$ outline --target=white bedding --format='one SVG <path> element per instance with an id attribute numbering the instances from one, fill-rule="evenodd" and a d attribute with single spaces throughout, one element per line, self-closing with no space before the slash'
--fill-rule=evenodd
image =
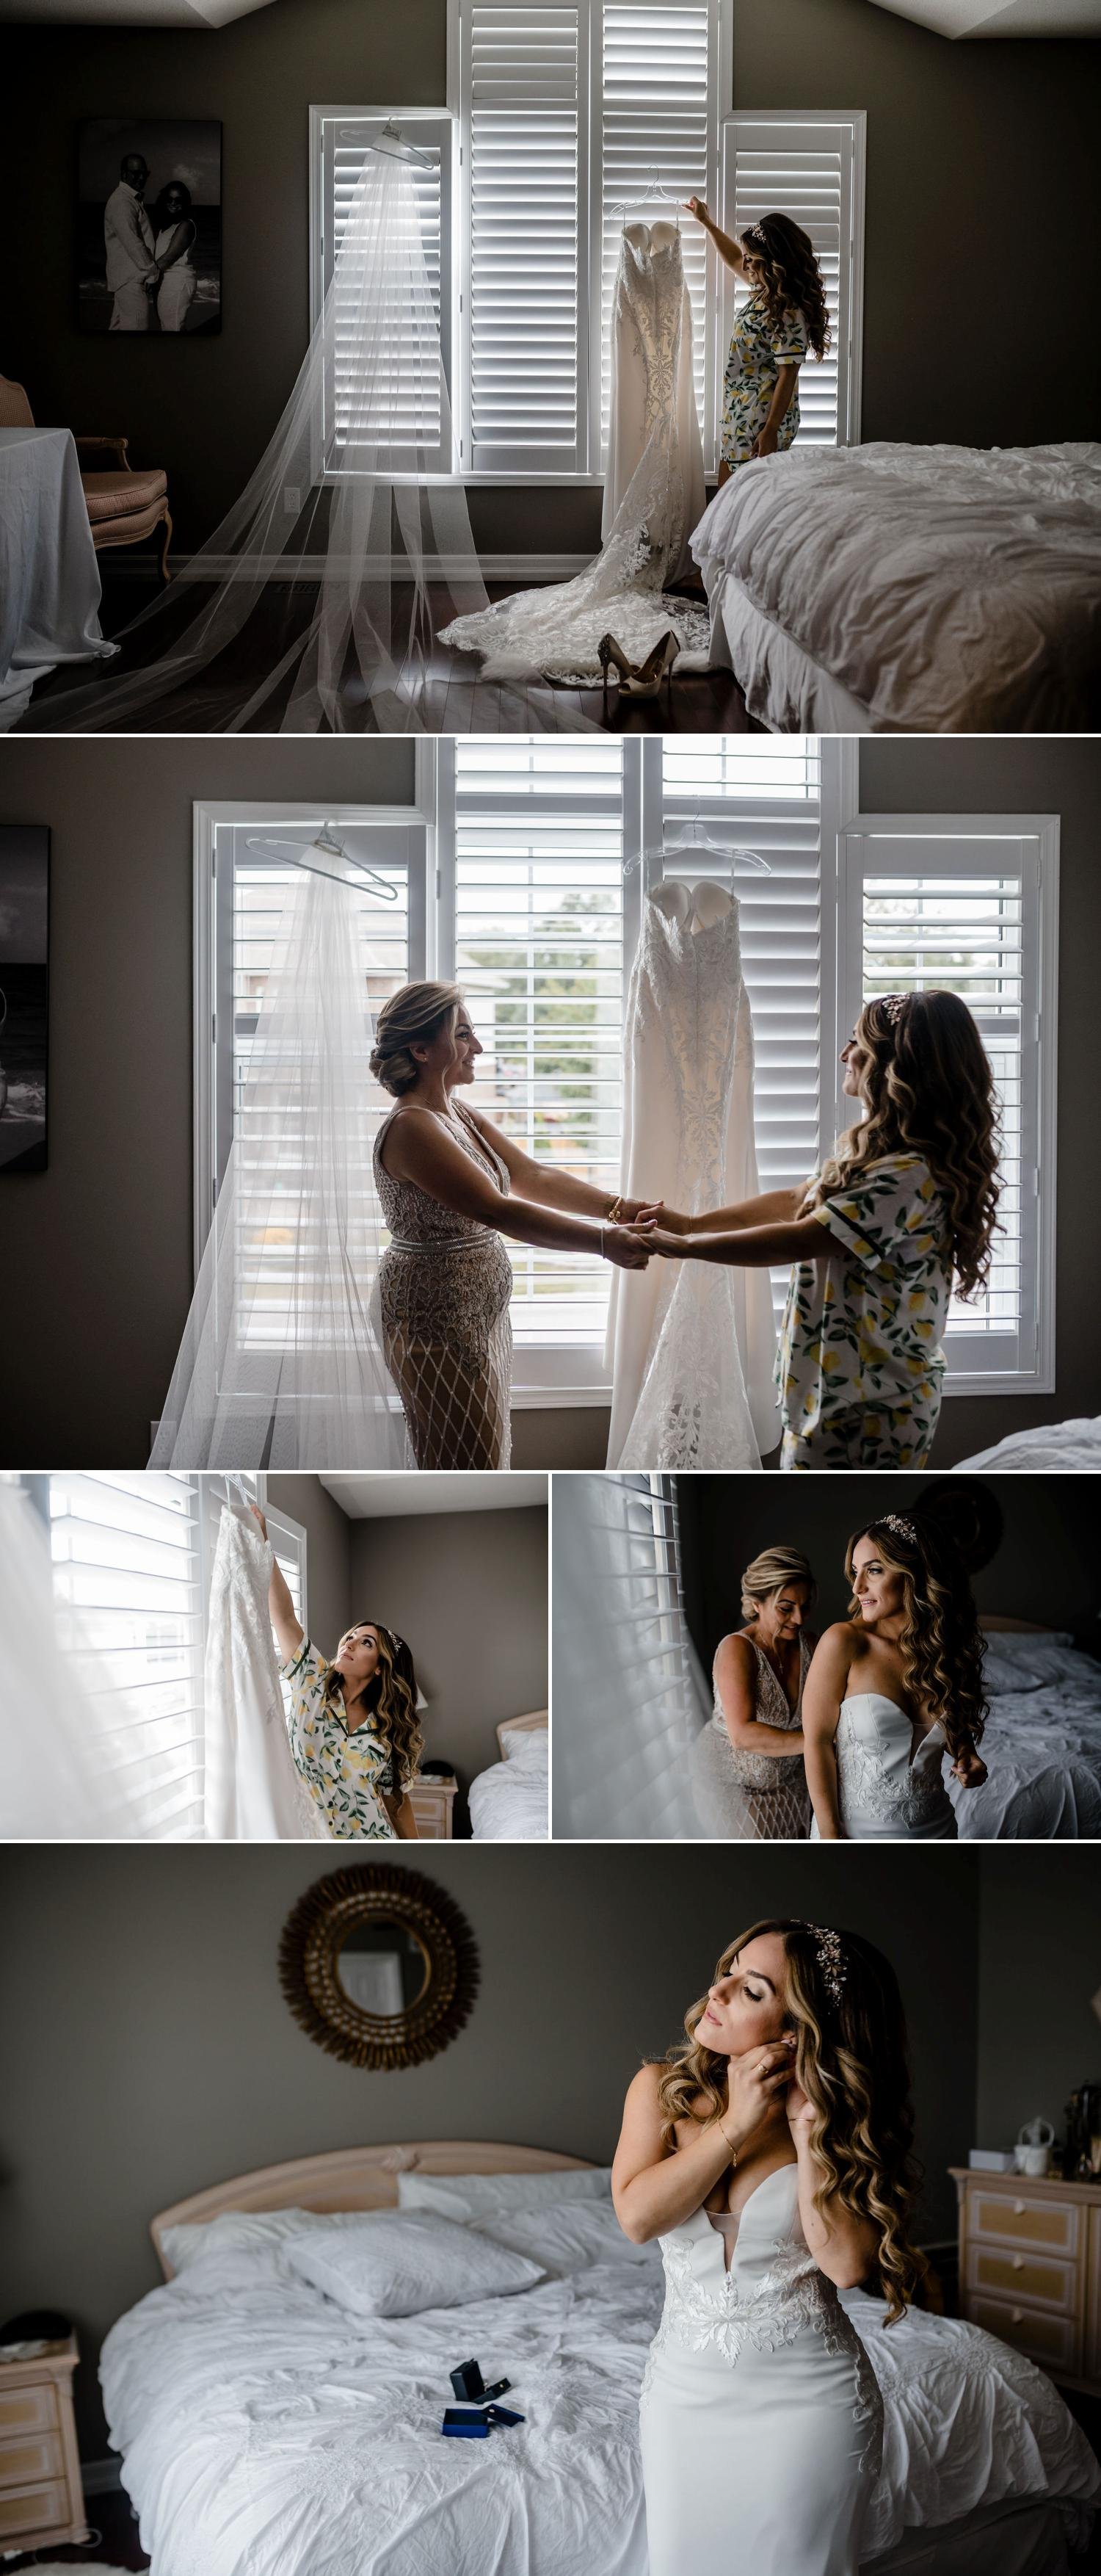
<path id="1" fill-rule="evenodd" d="M 1059 1424 L 1046 1425 L 1012 1434 L 990 1448 L 958 1462 L 953 1472 L 994 1468 L 1027 1472 L 1101 1472 L 1101 1416 L 1073 1418 Z"/>
<path id="2" fill-rule="evenodd" d="M 472 1781 L 469 1794 L 472 1835 L 476 1840 L 541 1841 L 548 1839 L 549 1779 L 549 1734 L 545 1728 L 528 1733 L 509 1757 L 490 1767 Z"/>
<path id="3" fill-rule="evenodd" d="M 662 2301 L 658 2248 L 627 2247 L 607 2209 L 604 2250 L 593 2245 L 593 2204 L 572 2256 L 568 2221 L 542 2212 L 548 2256 L 578 2268 L 517 2295 L 403 2319 L 355 2321 L 290 2274 L 279 2244 L 205 2259 L 124 2315 L 108 2337 L 100 2365 L 110 2426 L 156 2576 L 536 2576 L 646 2576 L 636 2417 L 639 2381 Z M 884 2465 L 872 2502 L 867 2559 L 898 2548 L 907 2526 L 945 2526 L 1004 2500 L 1054 2498 L 1072 2545 L 1084 2545 L 1101 2470 L 1050 2382 L 1029 2363 L 978 2329 L 917 2314 L 885 2331 L 879 2303 L 854 2292 L 845 2298 L 883 2387 L 887 2414 Z M 451 2367 L 473 2352 L 488 2377 L 509 2376 L 524 2425 L 478 2444 L 446 2441 L 438 2430 Z"/>
<path id="4" fill-rule="evenodd" d="M 811 664 L 865 709 L 874 731 L 1094 731 L 1101 725 L 1101 444 L 1085 442 L 1001 450 L 879 442 L 855 448 L 801 449 L 744 466 L 718 491 L 691 539 L 717 624 L 728 583 Z M 753 714 L 774 725 L 777 711 L 760 630 L 743 675 L 735 642 L 735 668 Z"/>
<path id="5" fill-rule="evenodd" d="M 945 1772 L 945 1784 L 954 1802 L 960 1836 L 971 1839 L 1075 1839 L 1101 1837 L 1101 1664 L 1075 1649 L 1068 1634 L 991 1633 L 983 1670 L 991 1710 L 980 1748 L 990 1776 L 978 1791 L 965 1790 Z"/>

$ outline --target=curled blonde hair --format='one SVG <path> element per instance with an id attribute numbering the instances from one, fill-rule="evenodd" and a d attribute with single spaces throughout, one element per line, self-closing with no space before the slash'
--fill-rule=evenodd
<path id="1" fill-rule="evenodd" d="M 362 1704 L 371 1717 L 372 1732 L 385 1747 L 390 1759 L 394 1792 L 402 1796 L 407 1791 L 419 1765 L 424 1743 L 417 1715 L 418 1686 L 411 1651 L 404 1638 L 376 1620 L 364 1618 L 353 1623 L 356 1628 L 371 1627 L 379 1641 L 379 1661 L 362 1694 Z M 340 1685 L 334 1674 L 329 1683 L 330 1696 L 337 1697 Z"/>
<path id="2" fill-rule="evenodd" d="M 793 1547 L 778 1545 L 763 1551 L 746 1567 L 741 1576 L 741 1617 L 748 1621 L 754 1617 L 760 1604 L 790 1583 L 798 1583 L 807 1587 L 808 1603 L 816 1597 L 817 1588 L 811 1565 L 805 1555 Z"/>
<path id="3" fill-rule="evenodd" d="M 946 1208 L 945 1258 L 950 1260 L 960 1298 L 972 1298 L 984 1285 L 991 1266 L 999 1191 L 997 1172 L 1001 1138 L 991 1065 L 968 1005 L 949 991 L 908 993 L 893 1018 L 884 998 L 867 1002 L 857 1020 L 854 1039 L 867 1060 L 861 1078 L 868 1113 L 839 1139 L 834 1154 L 811 1185 L 804 1206 L 812 1208 L 828 1196 L 857 1185 L 870 1165 L 887 1156 L 908 1152 L 922 1155 Z"/>
<path id="4" fill-rule="evenodd" d="M 788 1966 L 783 2025 L 796 2033 L 793 2074 L 814 2108 L 809 2145 L 821 2177 L 813 2199 L 817 2210 L 835 2196 L 849 2213 L 872 2224 L 879 2237 L 876 2265 L 891 2324 L 924 2289 L 929 2266 L 909 2236 L 922 2171 L 913 2154 L 913 2114 L 904 2012 L 895 1972 L 881 1952 L 859 1934 L 838 1932 L 843 1979 L 836 1999 L 826 1985 L 819 1953 L 820 1931 L 795 1917 L 759 1920 L 723 1950 L 714 1975 L 717 1982 L 751 1941 L 769 1933 L 782 1937 Z M 659 2080 L 663 2147 L 673 2147 L 677 2122 L 712 2120 L 727 2107 L 728 2060 L 700 2045 L 694 2034 L 708 2000 L 704 1994 L 685 2015 L 685 2040 L 668 2052 Z"/>
<path id="5" fill-rule="evenodd" d="M 860 1538 L 871 1539 L 884 1563 L 903 1576 L 903 1628 L 898 1641 L 906 1694 L 930 1725 L 940 1718 L 953 1759 L 975 1747 L 982 1734 L 989 1706 L 981 1685 L 984 1642 L 966 1570 L 950 1530 L 942 1531 L 915 1513 L 906 1519 L 913 1538 L 905 1537 L 885 1519 L 876 1519 L 851 1535 L 845 1552 L 845 1574 L 852 1586 L 855 1546 Z M 857 1625 L 862 1616 L 855 1595 L 849 1605 L 848 1617 Z"/>
<path id="6" fill-rule="evenodd" d="M 387 1091 L 399 1098 L 418 1082 L 422 1070 L 411 1053 L 413 1043 L 429 1043 L 446 1028 L 451 1029 L 464 998 L 460 987 L 453 983 L 424 981 L 409 983 L 382 1005 L 377 1017 L 374 1046 L 370 1059 L 371 1072 Z"/>

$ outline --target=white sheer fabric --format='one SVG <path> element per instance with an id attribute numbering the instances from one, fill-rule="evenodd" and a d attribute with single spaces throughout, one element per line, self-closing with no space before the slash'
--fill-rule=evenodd
<path id="1" fill-rule="evenodd" d="M 206 1839 L 222 1841 L 328 1840 L 318 1805 L 300 1779 L 292 1757 L 268 1604 L 274 1550 L 256 1527 L 248 1527 L 228 1505 L 220 1513 L 209 1600 L 204 1685 L 206 1758 L 205 1768 L 204 1827 Z"/>
<path id="2" fill-rule="evenodd" d="M 570 582 L 518 593 L 472 616 L 462 616 L 442 631 L 441 639 L 482 655 L 487 677 L 502 679 L 537 672 L 558 683 L 590 684 L 600 678 L 598 643 L 609 630 L 633 660 L 642 660 L 668 628 L 676 633 L 683 651 L 708 661 L 710 622 L 706 611 L 663 596 L 665 585 L 677 579 L 688 561 L 688 543 L 705 501 L 702 448 L 693 392 L 691 312 L 676 224 L 631 224 L 623 236 L 613 307 L 611 442 L 600 555 Z"/>
<path id="3" fill-rule="evenodd" d="M 437 621 L 488 607 L 462 484 L 439 471 L 439 456 L 451 454 L 451 425 L 439 334 L 410 168 L 397 159 L 369 152 L 355 188 L 333 277 L 288 403 L 246 488 L 178 581 L 127 628 L 123 643 L 146 655 L 146 665 L 51 697 L 30 715 L 33 730 L 126 730 L 155 705 L 164 731 L 439 731 L 444 693 L 432 700 L 432 648 Z M 556 710 L 525 700 L 524 722 L 555 727 Z M 211 588 L 189 617 L 187 595 L 196 581 Z M 227 658 L 240 638 L 246 660 Z"/>
<path id="4" fill-rule="evenodd" d="M 14 1483 L 0 1481 L 0 1840 L 139 1839 L 144 1835 L 141 1811 L 128 1792 L 127 1749 L 118 1727 L 120 1694 L 104 1664 L 83 1644 L 77 1625 L 68 1616 L 63 1641 L 53 1587 L 48 1532 L 26 1492 Z"/>
<path id="5" fill-rule="evenodd" d="M 693 1746 L 711 1714 L 707 1687 L 687 1626 L 675 1573 L 660 1565 L 645 1480 L 579 1474 L 560 1481 L 553 1514 L 554 1694 L 553 1834 L 563 1839 L 695 1839 L 701 1835 L 692 1792 L 690 1759 Z"/>
<path id="6" fill-rule="evenodd" d="M 149 1463 L 176 1467 L 380 1469 L 410 1464 L 402 1415 L 385 1363 L 372 1307 L 382 1246 L 382 1221 L 372 1174 L 373 1132 L 386 1100 L 368 1069 L 372 1041 L 351 903 L 338 860 L 330 873 L 303 868 L 287 896 L 239 1106 L 234 1137 L 180 1350 Z"/>
<path id="7" fill-rule="evenodd" d="M 647 898 L 625 1012 L 625 1104 L 622 1185 L 625 1195 L 658 1199 L 690 1215 L 750 1198 L 758 1191 L 753 1115 L 753 1029 L 740 960 L 739 908 L 735 897 L 709 922 L 697 910 L 702 891 L 670 881 Z M 768 1273 L 690 1261 L 654 1259 L 642 1273 L 612 1272 L 607 1351 L 614 1385 L 607 1465 L 655 1469 L 755 1469 L 778 1435 L 773 1377 L 775 1330 Z"/>

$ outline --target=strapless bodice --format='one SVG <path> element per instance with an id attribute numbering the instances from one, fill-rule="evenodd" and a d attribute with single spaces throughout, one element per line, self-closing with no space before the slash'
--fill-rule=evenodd
<path id="1" fill-rule="evenodd" d="M 835 1740 L 841 1824 L 849 1838 L 911 1838 L 956 1839 L 955 1815 L 941 1776 L 947 1741 L 940 1720 L 914 1742 L 914 1723 L 898 1704 L 877 1691 L 850 1695 L 841 1704 Z"/>
<path id="2" fill-rule="evenodd" d="M 671 221 L 658 219 L 651 223 L 638 219 L 625 223 L 623 229 L 623 241 L 631 257 L 636 260 L 645 260 L 672 253 L 680 254 L 681 237 L 678 225 Z"/>
<path id="3" fill-rule="evenodd" d="M 660 2239 L 666 2282 L 665 2308 L 652 2354 L 670 2344 L 735 2365 L 744 2347 L 771 2353 L 791 2344 L 808 2328 L 824 2336 L 830 2350 L 859 2351 L 857 2340 L 831 2280 L 820 2270 L 806 2244 L 798 2204 L 798 2169 L 794 2162 L 774 2170 L 756 2187 L 738 2214 L 736 2238 L 728 2266 L 722 2231 L 703 2208 Z"/>

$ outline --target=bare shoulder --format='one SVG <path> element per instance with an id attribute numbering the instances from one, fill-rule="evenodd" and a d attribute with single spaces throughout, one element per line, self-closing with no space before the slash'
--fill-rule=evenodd
<path id="1" fill-rule="evenodd" d="M 821 1634 L 814 1649 L 814 1663 L 816 1670 L 839 1674 L 846 1672 L 852 1663 L 857 1645 L 856 1632 L 849 1621 L 839 1621 L 830 1624 Z"/>
<path id="2" fill-rule="evenodd" d="M 750 1639 L 741 1632 L 730 1632 L 722 1638 L 716 1651 L 715 1661 L 716 1667 L 722 1662 L 729 1669 L 752 1670 L 754 1662 L 754 1650 Z"/>
<path id="3" fill-rule="evenodd" d="M 661 2078 L 666 2070 L 663 2061 L 647 2061 L 638 2071 L 629 2085 L 626 2098 L 628 2103 L 639 2107 L 656 2105 Z"/>

